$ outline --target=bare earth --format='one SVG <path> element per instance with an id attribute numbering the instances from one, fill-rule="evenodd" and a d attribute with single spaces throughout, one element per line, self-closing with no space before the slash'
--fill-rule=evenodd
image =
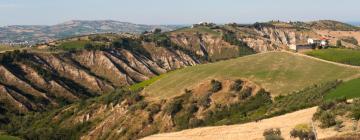
<path id="1" fill-rule="evenodd" d="M 358 31 L 337 31 L 321 30 L 316 30 L 316 34 L 317 33 L 324 36 L 328 36 L 332 37 L 329 39 L 331 39 L 330 43 L 332 44 L 336 44 L 337 38 L 345 37 L 348 36 L 353 37 L 359 41 L 360 43 L 360 32 Z"/>
<path id="2" fill-rule="evenodd" d="M 274 128 L 281 128 L 282 136 L 286 139 L 291 139 L 289 133 L 296 125 L 306 123 L 311 124 L 311 120 L 313 115 L 316 111 L 316 107 L 313 108 L 307 109 L 287 114 L 277 117 L 266 119 L 258 122 L 254 122 L 238 125 L 211 127 L 198 128 L 171 133 L 159 134 L 143 138 L 143 140 L 204 140 L 263 140 L 263 133 L 265 129 Z M 323 138 L 333 134 L 333 133 L 325 131 L 321 131 L 318 135 L 319 138 Z"/>

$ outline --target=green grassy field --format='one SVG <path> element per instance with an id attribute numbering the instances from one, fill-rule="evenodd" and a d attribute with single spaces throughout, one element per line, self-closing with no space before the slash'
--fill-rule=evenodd
<path id="1" fill-rule="evenodd" d="M 350 81 L 349 81 L 342 84 L 334 90 L 332 91 L 326 96 L 325 97 L 326 100 L 332 100 L 341 98 L 345 98 L 349 99 L 353 98 L 360 97 L 360 79 L 355 79 Z"/>
<path id="2" fill-rule="evenodd" d="M 161 99 L 176 96 L 182 93 L 186 89 L 190 89 L 205 80 L 218 79 L 226 79 L 235 80 L 239 78 L 250 80 L 260 85 L 273 94 L 273 95 L 286 94 L 299 90 L 312 85 L 338 79 L 343 79 L 351 77 L 359 73 L 358 69 L 349 68 L 311 59 L 306 57 L 298 56 L 289 53 L 281 52 L 273 52 L 271 53 L 258 54 L 220 62 L 189 67 L 179 70 L 167 75 L 145 88 L 144 93 L 149 95 L 153 98 L 159 98 Z"/>
<path id="3" fill-rule="evenodd" d="M 88 41 L 68 41 L 63 43 L 59 46 L 57 47 L 64 50 L 75 50 L 84 49 L 85 45 L 86 44 L 90 42 Z"/>
<path id="4" fill-rule="evenodd" d="M 360 51 L 356 50 L 346 49 L 321 49 L 323 50 L 318 50 L 307 52 L 306 54 L 311 56 L 326 60 L 347 64 L 351 65 L 360 66 Z"/>

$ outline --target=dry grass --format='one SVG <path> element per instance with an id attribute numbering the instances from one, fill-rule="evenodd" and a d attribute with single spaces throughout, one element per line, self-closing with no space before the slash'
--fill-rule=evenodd
<path id="1" fill-rule="evenodd" d="M 316 107 L 313 108 L 307 109 L 287 114 L 281 116 L 268 119 L 262 120 L 258 122 L 253 122 L 239 125 L 235 125 L 214 127 L 209 127 L 199 128 L 181 131 L 179 132 L 160 134 L 155 135 L 144 138 L 143 140 L 169 140 L 167 139 L 176 140 L 220 140 L 218 139 L 225 140 L 244 140 L 263 139 L 263 134 L 264 130 L 271 128 L 280 128 L 282 133 L 282 137 L 286 139 L 290 139 L 290 132 L 296 125 L 301 124 L 311 124 L 312 115 L 316 112 Z M 319 137 L 324 137 L 324 134 L 319 134 Z"/>

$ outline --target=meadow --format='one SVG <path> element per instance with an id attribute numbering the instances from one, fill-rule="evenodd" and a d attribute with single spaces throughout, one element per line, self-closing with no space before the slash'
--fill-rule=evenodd
<path id="1" fill-rule="evenodd" d="M 345 79 L 355 75 L 360 71 L 357 69 L 344 67 L 320 61 L 305 57 L 283 52 L 273 52 L 269 53 L 257 54 L 219 62 L 206 64 L 185 68 L 166 75 L 163 78 L 159 79 L 145 88 L 143 92 L 153 98 L 162 99 L 177 96 L 183 93 L 185 89 L 190 89 L 205 80 L 218 79 L 227 79 L 231 80 L 242 79 L 246 79 L 254 82 L 264 88 L 274 96 L 289 94 L 296 91 L 299 91 L 309 86 L 339 79 Z"/>

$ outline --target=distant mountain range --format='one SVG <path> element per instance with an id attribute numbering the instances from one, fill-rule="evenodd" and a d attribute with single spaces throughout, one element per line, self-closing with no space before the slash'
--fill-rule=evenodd
<path id="1" fill-rule="evenodd" d="M 350 24 L 356 26 L 360 26 L 360 22 L 347 22 Z"/>
<path id="2" fill-rule="evenodd" d="M 168 31 L 183 27 L 184 26 L 178 25 L 149 25 L 135 24 L 126 22 L 122 22 L 111 20 L 92 20 L 94 21 L 86 20 L 74 20 L 66 22 L 59 24 L 50 26 L 34 25 L 14 25 L 10 26 L 0 27 L 0 43 L 4 43 L 8 44 L 12 43 L 23 44 L 31 44 L 65 38 L 78 35 L 82 35 L 98 33 L 121 33 L 125 32 L 132 33 L 140 33 L 146 31 L 150 31 L 156 28 L 160 28 L 164 31 Z"/>

